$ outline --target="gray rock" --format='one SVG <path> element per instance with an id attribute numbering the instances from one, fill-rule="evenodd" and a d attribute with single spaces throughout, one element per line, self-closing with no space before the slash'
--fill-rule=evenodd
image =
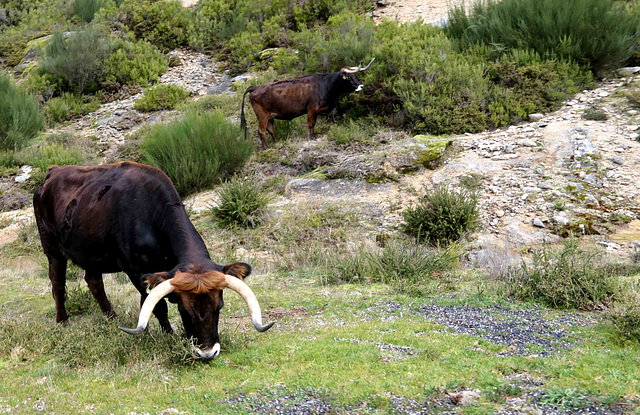
<path id="1" fill-rule="evenodd" d="M 640 67 L 636 66 L 637 67 L 629 67 L 619 68 L 617 71 L 620 75 L 625 76 L 627 76 L 635 74 L 640 73 Z"/>
<path id="2" fill-rule="evenodd" d="M 544 118 L 544 114 L 538 113 L 532 113 L 534 114 L 529 114 L 528 119 L 532 122 L 536 122 L 540 121 Z"/>
<path id="3" fill-rule="evenodd" d="M 542 221 L 538 218 L 534 218 L 533 222 L 531 223 L 535 226 L 541 228 L 546 228 L 546 227 Z"/>

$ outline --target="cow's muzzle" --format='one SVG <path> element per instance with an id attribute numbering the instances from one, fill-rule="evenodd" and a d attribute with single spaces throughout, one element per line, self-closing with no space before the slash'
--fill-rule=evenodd
<path id="1" fill-rule="evenodd" d="M 204 350 L 195 346 L 192 346 L 192 352 L 194 353 L 195 357 L 203 361 L 210 361 L 216 359 L 220 353 L 220 343 L 214 343 L 216 344 L 212 347 Z"/>

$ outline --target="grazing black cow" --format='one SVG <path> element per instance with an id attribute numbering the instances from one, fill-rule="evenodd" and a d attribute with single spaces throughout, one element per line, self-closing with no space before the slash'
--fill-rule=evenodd
<path id="1" fill-rule="evenodd" d="M 252 272 L 248 264 L 238 263 L 222 266 L 213 262 L 202 239 L 190 221 L 180 198 L 170 179 L 159 169 L 132 162 L 122 162 L 110 165 L 53 167 L 34 195 L 34 210 L 43 248 L 49 263 L 49 276 L 56 307 L 56 322 L 63 322 L 69 319 L 65 308 L 65 277 L 68 258 L 86 271 L 85 280 L 102 311 L 111 318 L 115 315 L 105 293 L 101 274 L 125 271 L 141 295 L 141 309 L 137 329 L 123 329 L 126 333 L 139 334 L 145 329 L 153 311 L 164 331 L 172 333 L 165 296 L 172 302 L 177 303 L 186 334 L 195 341 L 194 350 L 202 360 L 214 360 L 220 352 L 218 332 L 219 312 L 223 305 L 222 289 L 229 288 L 239 293 L 248 305 L 255 328 L 261 332 L 266 331 L 273 323 L 262 326 L 260 306 L 253 292 L 242 280 Z M 147 295 L 147 287 L 152 289 Z"/>
<path id="2" fill-rule="evenodd" d="M 354 75 L 358 72 L 367 70 L 375 58 L 365 67 L 345 67 L 338 72 L 308 75 L 247 88 L 243 96 L 241 111 L 241 124 L 246 133 L 246 123 L 244 113 L 245 95 L 249 93 L 249 99 L 252 107 L 258 119 L 258 129 L 263 149 L 266 148 L 266 130 L 271 136 L 275 141 L 275 135 L 273 119 L 290 120 L 307 113 L 308 138 L 312 140 L 314 133 L 314 128 L 318 114 L 331 112 L 337 105 L 338 100 L 342 95 L 363 90 L 363 86 Z"/>

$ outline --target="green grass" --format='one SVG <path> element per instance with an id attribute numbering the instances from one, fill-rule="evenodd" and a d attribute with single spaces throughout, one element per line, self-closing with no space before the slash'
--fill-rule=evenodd
<path id="1" fill-rule="evenodd" d="M 464 287 L 477 283 L 478 275 L 457 273 L 453 279 L 456 296 L 445 293 L 426 298 L 410 298 L 380 283 L 331 285 L 319 285 L 317 278 L 257 273 L 248 280 L 266 315 L 264 320 L 277 320 L 276 325 L 266 333 L 256 333 L 249 322 L 245 305 L 236 294 L 227 293 L 221 317 L 222 355 L 210 364 L 191 360 L 187 343 L 180 337 L 181 327 L 176 307 L 170 304 L 170 318 L 178 335 L 172 336 L 161 332 L 154 318 L 147 332 L 139 337 L 125 335 L 116 326 L 136 324 L 138 296 L 132 285 L 118 277 L 105 277 L 106 291 L 118 315 L 115 321 L 107 321 L 95 306 L 82 279 L 68 280 L 74 312 L 67 326 L 54 324 L 55 311 L 43 265 L 28 259 L 33 255 L 3 259 L 0 275 L 0 365 L 4 375 L 0 381 L 0 407 L 10 407 L 15 414 L 31 414 L 35 405 L 44 405 L 50 413 L 84 413 L 90 408 L 96 413 L 159 413 L 171 407 L 189 413 L 251 413 L 251 408 L 237 403 L 236 412 L 223 400 L 250 393 L 249 401 L 260 402 L 261 397 L 291 394 L 301 400 L 311 393 L 331 402 L 336 412 L 367 401 L 379 407 L 362 413 L 389 413 L 392 407 L 390 393 L 420 402 L 461 386 L 481 390 L 483 395 L 473 409 L 493 413 L 508 396 L 513 396 L 515 388 L 506 386 L 516 373 L 543 381 L 544 398 L 551 404 L 576 405 L 584 395 L 616 403 L 623 396 L 637 396 L 640 379 L 636 370 L 640 345 L 613 341 L 609 324 L 570 329 L 571 338 L 582 339 L 571 348 L 547 357 L 495 356 L 506 348 L 469 335 L 451 335 L 444 327 L 426 320 L 418 312 L 424 303 L 464 305 L 477 302 L 477 296 Z M 380 343 L 411 347 L 416 354 L 396 361 L 376 346 Z M 387 301 L 399 305 L 400 311 L 384 311 Z M 500 300 L 489 292 L 485 304 Z M 267 315 L 281 309 L 277 318 Z"/>

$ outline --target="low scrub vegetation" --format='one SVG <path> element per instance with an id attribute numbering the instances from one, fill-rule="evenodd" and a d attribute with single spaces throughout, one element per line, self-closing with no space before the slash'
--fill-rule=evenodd
<path id="1" fill-rule="evenodd" d="M 466 190 L 455 190 L 445 185 L 441 185 L 431 190 L 428 190 L 419 200 L 416 205 L 407 209 L 402 213 L 404 220 L 401 230 L 414 237 L 419 241 L 425 241 L 435 245 L 447 245 L 460 239 L 464 234 L 477 228 L 479 215 L 477 202 L 479 198 L 475 192 Z"/>
<path id="2" fill-rule="evenodd" d="M 174 109 L 178 104 L 189 96 L 189 91 L 177 85 L 169 84 L 163 84 L 145 90 L 143 97 L 137 100 L 134 104 L 134 109 L 141 111 L 153 111 Z"/>
<path id="3" fill-rule="evenodd" d="M 241 227 L 254 227 L 260 224 L 264 210 L 272 198 L 269 194 L 265 192 L 254 184 L 252 180 L 246 178 L 234 177 L 217 190 L 218 203 L 210 209 L 216 222 L 219 226 L 228 228 Z"/>
<path id="4" fill-rule="evenodd" d="M 403 240 L 386 241 L 383 247 L 372 250 L 363 245 L 358 248 L 353 252 L 348 254 L 336 255 L 331 262 L 329 273 L 332 277 L 330 282 L 337 283 L 361 283 L 366 284 L 379 283 L 392 285 L 398 292 L 410 295 L 421 296 L 449 291 L 453 287 L 450 274 L 458 263 L 460 252 L 456 245 L 446 249 L 430 248 L 414 242 Z"/>
<path id="5" fill-rule="evenodd" d="M 575 62 L 599 74 L 622 65 L 631 55 L 637 45 L 638 27 L 640 16 L 637 12 L 629 12 L 627 3 L 610 0 L 572 0 L 568 1 L 544 0 L 533 3 L 526 0 L 510 0 L 500 1 L 491 0 L 484 2 L 475 2 L 468 11 L 464 5 L 453 9 L 449 14 L 449 22 L 446 31 L 451 37 L 457 39 L 462 48 L 468 48 L 479 44 L 490 49 L 489 55 L 493 59 L 499 58 L 506 51 L 518 49 L 535 51 L 541 56 L 563 59 L 567 61 Z"/>
<path id="6" fill-rule="evenodd" d="M 25 146 L 38 132 L 44 128 L 44 118 L 40 112 L 37 104 L 33 97 L 25 91 L 13 85 L 9 77 L 0 73 L 0 150 L 18 150 Z"/>
<path id="7" fill-rule="evenodd" d="M 146 162 L 163 170 L 171 178 L 179 193 L 185 196 L 202 189 L 209 188 L 218 183 L 226 176 L 242 166 L 253 152 L 253 143 L 242 139 L 240 127 L 226 120 L 221 111 L 214 111 L 206 114 L 187 113 L 178 120 L 169 124 L 153 127 L 142 143 L 141 150 Z"/>
<path id="8" fill-rule="evenodd" d="M 507 285 L 510 294 L 521 300 L 534 300 L 554 308 L 588 310 L 593 310 L 611 305 L 616 297 L 616 286 L 615 281 L 612 277 L 610 268 L 606 267 L 598 261 L 600 253 L 586 250 L 579 248 L 576 240 L 569 240 L 563 248 L 558 250 L 547 247 L 537 250 L 533 254 L 531 263 L 522 262 L 520 267 L 512 270 L 509 276 Z"/>

